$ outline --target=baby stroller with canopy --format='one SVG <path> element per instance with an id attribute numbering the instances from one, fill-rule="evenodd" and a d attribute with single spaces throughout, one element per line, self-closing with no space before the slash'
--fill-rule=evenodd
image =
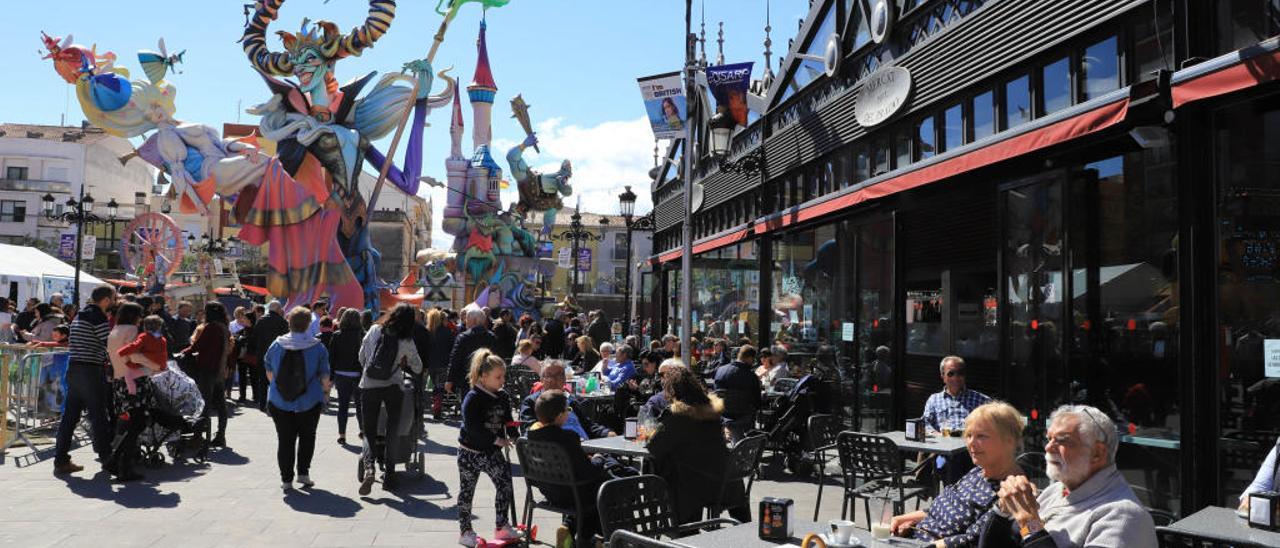
<path id="1" fill-rule="evenodd" d="M 780 452 L 783 456 L 786 469 L 795 475 L 806 476 L 812 473 L 814 464 L 813 456 L 806 451 L 807 427 L 807 419 L 810 415 L 823 409 L 820 393 L 821 380 L 813 375 L 806 375 L 796 380 L 784 379 L 778 382 L 789 381 L 790 386 L 784 394 L 773 399 L 768 408 L 760 412 L 760 427 L 766 435 L 766 448 L 776 457 Z"/>
<path id="2" fill-rule="evenodd" d="M 137 439 L 143 463 L 152 468 L 157 467 L 165 461 L 161 450 L 166 451 L 175 464 L 190 455 L 196 463 L 203 464 L 207 458 L 211 437 L 208 417 L 201 418 L 204 407 L 204 402 L 196 382 L 179 369 L 174 361 L 170 361 L 167 369 L 148 378 L 151 387 L 152 401 L 146 411 L 146 423 Z"/>

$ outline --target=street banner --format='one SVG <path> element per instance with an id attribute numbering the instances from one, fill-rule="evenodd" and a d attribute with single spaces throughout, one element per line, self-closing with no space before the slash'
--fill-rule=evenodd
<path id="1" fill-rule="evenodd" d="M 570 269 L 571 255 L 572 252 L 571 248 L 561 248 L 558 255 L 557 267 L 563 269 Z"/>
<path id="2" fill-rule="evenodd" d="M 592 250 L 589 248 L 581 248 L 578 250 L 579 254 L 577 263 L 578 271 L 581 272 L 588 272 L 591 270 L 592 262 Z"/>
<path id="3" fill-rule="evenodd" d="M 705 69 L 708 85 L 718 107 L 725 107 L 739 126 L 746 126 L 748 116 L 747 95 L 753 62 L 746 62 L 707 67 Z"/>
<path id="4" fill-rule="evenodd" d="M 96 236 L 94 235 L 88 234 L 83 236 L 83 244 L 81 252 L 81 256 L 82 260 L 92 261 L 96 256 Z"/>
<path id="5" fill-rule="evenodd" d="M 640 88 L 646 111 L 656 138 L 661 139 L 675 139 L 683 136 L 687 117 L 687 108 L 680 78 L 680 72 L 673 72 L 664 74 L 638 78 Z"/>
<path id="6" fill-rule="evenodd" d="M 75 243 L 76 241 L 75 234 L 71 233 L 69 234 L 65 233 L 60 235 L 58 254 L 58 258 L 65 260 L 73 260 L 75 255 Z"/>

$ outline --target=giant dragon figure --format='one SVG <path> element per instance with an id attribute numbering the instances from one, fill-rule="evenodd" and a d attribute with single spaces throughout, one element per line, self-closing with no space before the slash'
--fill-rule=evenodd
<path id="1" fill-rule="evenodd" d="M 342 58 L 359 55 L 388 31 L 395 14 L 395 0 L 371 0 L 364 24 L 343 35 L 335 24 L 320 20 L 313 25 L 305 18 L 298 33 L 277 32 L 283 42 L 284 52 L 270 51 L 265 32 L 285 0 L 257 0 L 241 40 L 246 55 L 274 94 L 270 101 L 250 111 L 261 116 L 260 135 L 277 143 L 277 156 L 285 172 L 319 196 L 323 209 L 339 214 L 337 243 L 363 289 L 365 307 L 378 307 L 378 253 L 370 244 L 366 201 L 359 191 L 358 180 L 364 159 L 380 170 L 388 158 L 370 143 L 395 131 L 410 107 L 414 112 L 402 170 L 391 166 L 383 171 L 394 185 L 409 195 L 417 192 L 421 170 L 421 145 L 425 116 L 432 107 L 448 104 L 457 84 L 442 73 L 449 86 L 440 96 L 428 96 L 433 78 L 429 60 L 419 60 L 404 65 L 417 79 L 400 74 L 384 75 L 365 96 L 360 95 L 377 73 L 370 73 L 339 87 L 333 67 Z M 278 79 L 292 75 L 296 81 Z"/>

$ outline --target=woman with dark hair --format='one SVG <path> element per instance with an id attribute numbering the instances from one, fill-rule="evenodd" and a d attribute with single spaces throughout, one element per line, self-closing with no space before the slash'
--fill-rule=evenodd
<path id="1" fill-rule="evenodd" d="M 189 347 L 182 352 L 194 358 L 192 375 L 195 379 L 205 402 L 203 417 L 208 417 L 216 411 L 218 420 L 218 430 L 212 441 L 211 446 L 226 447 L 225 435 L 227 419 L 224 393 L 225 381 L 229 368 L 234 366 L 233 355 L 234 344 L 231 338 L 226 311 L 221 303 L 213 301 L 205 304 L 203 311 L 203 321 L 196 329 Z"/>
<path id="2" fill-rule="evenodd" d="M 340 445 L 346 445 L 345 434 L 350 405 L 354 404 L 356 415 L 356 423 L 360 431 L 360 438 L 364 436 L 359 385 L 362 375 L 362 369 L 359 358 L 360 347 L 365 334 L 361 324 L 360 311 L 347 308 L 341 312 L 338 328 L 332 335 L 327 346 L 329 353 L 333 380 L 337 387 L 338 397 L 338 407 L 337 422 L 339 435 L 337 440 Z"/>
<path id="3" fill-rule="evenodd" d="M 20 333 L 26 341 L 45 342 L 51 341 L 53 333 L 55 327 L 63 323 L 64 318 L 61 314 L 59 309 L 53 307 L 47 303 L 39 303 L 35 308 L 36 316 L 31 330 Z"/>
<path id="4" fill-rule="evenodd" d="M 126 356 L 119 355 L 118 350 L 134 341 L 139 333 L 144 314 L 143 308 L 135 303 L 123 303 L 114 314 L 115 326 L 110 330 L 107 341 L 107 354 L 112 368 L 112 413 L 115 418 L 115 440 L 109 461 L 104 464 L 107 471 L 121 481 L 134 481 L 143 477 L 132 469 L 133 453 L 137 450 L 132 442 L 143 427 L 141 414 L 134 418 L 129 412 L 145 406 L 150 396 L 150 385 L 135 373 L 130 372 L 129 361 L 141 365 L 151 371 L 161 371 L 165 365 L 154 363 L 141 354 Z"/>
<path id="5" fill-rule="evenodd" d="M 455 335 L 446 322 L 447 316 L 445 312 L 437 308 L 428 312 L 426 322 L 426 328 L 430 336 L 429 351 L 427 361 L 424 365 L 428 371 L 433 384 L 432 405 L 432 413 L 437 421 L 442 420 L 443 404 L 443 387 L 448 375 L 449 361 L 454 345 Z"/>
<path id="6" fill-rule="evenodd" d="M 234 333 L 233 338 L 235 346 L 234 352 L 239 379 L 238 388 L 239 394 L 238 401 L 242 404 L 247 402 L 248 386 L 254 386 L 254 401 L 263 401 L 266 395 L 257 393 L 260 385 L 265 387 L 266 383 L 260 383 L 256 377 L 261 370 L 257 357 L 258 353 L 254 344 L 254 328 L 257 322 L 257 318 L 251 309 L 246 309 L 241 313 L 241 309 L 237 308 L 238 313 L 235 322 L 230 327 Z"/>
<path id="7" fill-rule="evenodd" d="M 386 410 L 385 431 L 383 489 L 390 490 L 396 485 L 392 444 L 398 434 L 402 408 L 405 398 L 403 370 L 408 369 L 415 375 L 421 374 L 423 366 L 412 337 L 416 316 L 412 306 L 402 303 L 372 326 L 360 346 L 359 358 L 363 372 L 360 383 L 363 429 L 365 434 L 361 458 L 365 463 L 366 476 L 361 478 L 360 495 L 368 495 L 375 480 L 374 475 L 377 468 L 375 451 L 380 412 L 385 405 Z M 395 350 L 379 348 L 384 344 L 396 344 Z"/>
<path id="8" fill-rule="evenodd" d="M 729 451 L 726 445 L 721 419 L 723 403 L 716 395 L 708 393 L 694 373 L 686 368 L 674 368 L 665 372 L 662 383 L 666 400 L 671 402 L 669 412 L 663 414 L 657 428 L 650 437 L 647 448 L 652 456 L 656 473 L 673 486 L 679 523 L 689 523 L 698 519 L 704 507 L 722 504 L 716 500 L 721 491 L 720 477 L 728 464 Z M 736 488 L 733 483 L 726 487 L 725 497 L 729 500 L 741 499 L 741 503 L 732 505 L 729 509 L 730 516 L 744 523 L 751 520 L 743 486 L 739 482 Z"/>

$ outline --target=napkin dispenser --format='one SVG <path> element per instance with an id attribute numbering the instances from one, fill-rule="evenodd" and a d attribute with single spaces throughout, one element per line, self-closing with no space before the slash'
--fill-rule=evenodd
<path id="1" fill-rule="evenodd" d="M 1248 519 L 1249 526 L 1274 531 L 1280 530 L 1280 492 L 1272 491 L 1261 492 L 1249 494 Z"/>
<path id="2" fill-rule="evenodd" d="M 904 430 L 906 439 L 919 442 L 925 441 L 927 435 L 926 426 L 923 419 L 910 419 L 906 421 Z"/>
<path id="3" fill-rule="evenodd" d="M 795 514 L 794 500 L 787 498 L 764 497 L 759 504 L 758 536 L 761 540 L 782 541 L 790 539 L 794 533 Z"/>

